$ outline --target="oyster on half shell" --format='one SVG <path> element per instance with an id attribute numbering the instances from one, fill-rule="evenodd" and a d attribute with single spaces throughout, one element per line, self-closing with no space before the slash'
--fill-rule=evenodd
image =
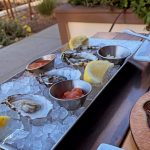
<path id="1" fill-rule="evenodd" d="M 18 113 L 19 113 L 23 116 L 28 116 L 32 119 L 43 118 L 47 116 L 49 112 L 53 107 L 53 104 L 47 99 L 43 96 L 39 95 L 35 95 L 29 94 L 31 95 L 15 95 L 8 97 L 8 98 L 5 103 L 11 108 L 14 110 L 18 111 Z"/>
<path id="2" fill-rule="evenodd" d="M 87 52 L 83 51 L 84 52 L 79 52 L 76 50 L 70 50 L 63 52 L 61 56 L 62 61 L 67 63 L 68 64 L 74 66 L 85 66 L 89 61 L 98 60 L 98 57 L 92 53 L 91 52 Z"/>
<path id="3" fill-rule="evenodd" d="M 36 77 L 36 78 L 39 82 L 40 84 L 44 84 L 49 87 L 50 86 L 55 83 L 62 81 L 67 80 L 67 78 L 62 76 L 56 75 L 51 75 L 43 74 Z"/>
<path id="4" fill-rule="evenodd" d="M 81 72 L 79 70 L 69 67 L 64 67 L 62 68 L 54 69 L 45 73 L 50 76 L 52 76 L 53 75 L 65 77 L 67 80 L 75 80 L 80 79 L 81 75 Z"/>
<path id="5" fill-rule="evenodd" d="M 50 86 L 53 84 L 54 84 L 61 81 L 68 80 L 75 80 L 80 79 L 81 75 L 81 72 L 77 69 L 75 69 L 71 67 L 64 67 L 62 68 L 57 68 L 47 72 L 36 77 L 36 79 L 40 82 L 38 83 L 44 84 L 49 87 Z"/>

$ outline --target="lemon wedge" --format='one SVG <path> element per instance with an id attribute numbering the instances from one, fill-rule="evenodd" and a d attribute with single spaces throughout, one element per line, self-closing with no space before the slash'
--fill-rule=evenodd
<path id="1" fill-rule="evenodd" d="M 10 119 L 10 117 L 6 116 L 0 116 L 0 128 L 1 128 L 5 127 L 8 123 Z"/>
<path id="2" fill-rule="evenodd" d="M 77 36 L 75 37 L 70 39 L 69 42 L 69 48 L 72 49 L 76 48 L 82 44 L 87 40 L 89 39 L 85 36 Z"/>
<path id="3" fill-rule="evenodd" d="M 84 71 L 83 79 L 88 82 L 93 83 L 102 83 L 103 80 L 106 73 L 109 68 L 114 66 L 114 64 L 109 62 L 105 60 L 106 61 L 102 60 L 95 60 L 97 61 L 92 61 L 88 63 Z"/>

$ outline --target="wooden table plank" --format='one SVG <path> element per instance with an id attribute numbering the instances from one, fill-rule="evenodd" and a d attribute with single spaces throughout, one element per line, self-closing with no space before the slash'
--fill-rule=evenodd
<path id="1" fill-rule="evenodd" d="M 127 136 L 122 146 L 123 149 L 128 150 L 138 150 L 137 146 L 136 145 L 132 136 L 131 131 L 129 131 Z"/>
<path id="2" fill-rule="evenodd" d="M 140 98 L 134 106 L 131 112 L 130 119 L 130 125 L 132 134 L 136 144 L 137 144 L 137 147 L 141 150 L 150 150 L 150 129 L 148 125 L 147 118 L 146 114 L 143 108 L 143 105 L 148 101 L 149 101 L 150 96 L 150 92 L 145 93 L 141 98 L 140 96 Z"/>

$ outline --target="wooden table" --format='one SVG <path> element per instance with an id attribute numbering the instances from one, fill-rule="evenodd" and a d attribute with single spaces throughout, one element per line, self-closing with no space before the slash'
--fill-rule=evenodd
<path id="1" fill-rule="evenodd" d="M 132 108 L 136 102 L 139 98 L 141 96 L 147 91 L 150 85 L 150 67 L 149 63 L 136 62 L 131 58 L 126 64 L 115 78 L 111 82 L 99 96 L 96 101 L 94 101 L 90 107 L 85 113 L 78 121 L 72 129 L 59 144 L 55 149 L 85 150 L 93 150 L 97 149 L 98 145 L 102 143 L 106 143 L 118 146 L 121 146 L 123 142 L 129 128 L 129 122 L 130 112 Z M 141 39 L 121 33 L 98 33 L 93 36 L 99 38 L 115 39 L 136 40 L 141 40 Z M 98 108 L 101 106 L 101 109 Z"/>
<path id="2" fill-rule="evenodd" d="M 149 150 L 150 148 L 150 129 L 148 125 L 147 118 L 146 114 L 143 108 L 143 106 L 146 102 L 150 100 L 150 92 L 145 93 L 141 98 L 140 96 L 140 98 L 136 103 L 133 108 L 131 112 L 130 119 L 130 126 L 132 133 L 134 139 L 137 146 L 140 150 Z"/>

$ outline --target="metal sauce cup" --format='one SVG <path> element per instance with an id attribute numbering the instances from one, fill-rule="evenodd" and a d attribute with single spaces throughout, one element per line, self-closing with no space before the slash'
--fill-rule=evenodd
<path id="1" fill-rule="evenodd" d="M 50 96 L 55 100 L 62 106 L 69 110 L 74 110 L 82 106 L 86 99 L 86 98 L 91 91 L 92 87 L 89 83 L 82 80 L 65 80 L 67 81 L 62 81 L 55 84 L 50 87 L 49 92 Z M 74 88 L 79 88 L 83 90 L 84 94 L 84 95 L 78 98 L 74 99 L 65 99 L 61 98 L 66 91 L 70 91 Z"/>
<path id="2" fill-rule="evenodd" d="M 97 51 L 98 56 L 101 56 L 99 57 L 105 60 L 108 60 L 110 62 L 115 64 L 115 65 L 123 63 L 126 58 L 131 55 L 131 51 L 127 48 L 122 46 L 113 45 L 109 46 L 105 46 L 101 48 Z"/>
<path id="3" fill-rule="evenodd" d="M 38 75 L 42 73 L 46 72 L 50 70 L 54 67 L 54 61 L 56 57 L 55 54 L 48 54 L 50 55 L 46 55 L 39 58 L 33 61 L 29 64 L 26 66 L 26 70 L 36 75 Z M 41 60 L 46 60 L 49 62 L 44 65 L 38 67 L 32 68 L 30 68 L 30 65 L 39 61 L 43 61 Z"/>

